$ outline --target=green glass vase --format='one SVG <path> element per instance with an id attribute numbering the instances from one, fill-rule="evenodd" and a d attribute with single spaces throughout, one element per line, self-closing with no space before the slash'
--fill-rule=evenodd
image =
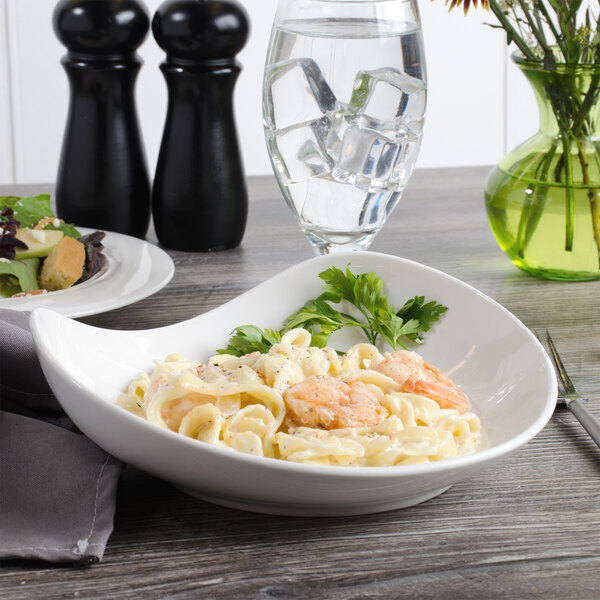
<path id="1" fill-rule="evenodd" d="M 599 99 L 600 65 L 591 64 L 579 65 L 558 64 L 551 71 L 539 63 L 512 56 L 514 60 L 531 84 L 539 107 L 540 123 L 539 131 L 503 158 L 490 174 L 485 185 L 486 210 L 492 231 L 499 245 L 516 266 L 533 275 L 558 280 L 587 280 L 600 278 L 600 106 Z"/>

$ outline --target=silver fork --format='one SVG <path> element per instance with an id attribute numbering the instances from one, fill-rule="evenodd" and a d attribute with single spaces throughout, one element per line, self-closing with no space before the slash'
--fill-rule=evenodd
<path id="1" fill-rule="evenodd" d="M 599 447 L 600 447 L 600 423 L 590 411 L 584 406 L 585 399 L 581 397 L 567 373 L 553 341 L 548 331 L 546 331 L 546 336 L 551 355 L 555 365 L 557 373 L 564 389 L 564 394 L 558 396 L 558 403 L 564 404 L 575 416 Z M 535 336 L 540 339 L 536 331 Z"/>

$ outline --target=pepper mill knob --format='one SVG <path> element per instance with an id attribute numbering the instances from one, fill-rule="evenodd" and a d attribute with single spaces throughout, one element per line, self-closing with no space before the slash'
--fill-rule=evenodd
<path id="1" fill-rule="evenodd" d="M 151 188 L 135 105 L 134 86 L 142 61 L 135 52 L 148 33 L 150 22 L 149 12 L 139 0 L 60 0 L 54 9 L 53 24 L 55 34 L 68 51 L 61 61 L 68 77 L 70 88 L 70 103 L 56 182 L 56 205 L 59 217 L 80 226 L 106 230 L 143 238 L 148 228 L 151 210 Z"/>
<path id="2" fill-rule="evenodd" d="M 171 249 L 191 251 L 216 251 L 236 247 L 241 242 L 245 229 L 248 206 L 246 183 L 238 142 L 233 110 L 233 94 L 236 81 L 241 69 L 235 58 L 247 41 L 249 29 L 248 17 L 243 7 L 236 0 L 167 0 L 160 5 L 152 20 L 152 32 L 158 44 L 166 53 L 166 59 L 160 66 L 166 80 L 169 99 L 166 121 L 154 179 L 152 209 L 157 237 L 161 243 Z"/>
<path id="3" fill-rule="evenodd" d="M 229 1 L 176 0 L 160 5 L 153 19 L 152 30 L 157 43 L 167 54 L 167 58 L 173 61 L 181 60 L 204 61 L 222 61 L 233 60 L 246 44 L 249 31 L 248 19 L 244 10 L 239 4 Z"/>
<path id="4" fill-rule="evenodd" d="M 80 54 L 123 55 L 133 53 L 142 44 L 149 30 L 150 22 L 148 10 L 136 0 L 122 0 L 116 3 L 103 0 L 62 0 L 55 6 L 53 21 L 54 31 L 61 43 L 72 53 Z"/>

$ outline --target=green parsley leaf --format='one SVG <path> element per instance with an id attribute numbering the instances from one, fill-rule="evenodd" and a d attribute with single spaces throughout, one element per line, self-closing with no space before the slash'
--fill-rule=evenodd
<path id="1" fill-rule="evenodd" d="M 344 326 L 349 326 L 355 324 L 352 318 L 339 312 L 329 305 L 324 298 L 325 294 L 324 295 L 312 300 L 307 301 L 298 311 L 287 318 L 281 331 L 282 334 L 296 328 L 301 327 L 309 331 L 312 336 L 311 345 L 318 347 L 325 347 L 330 335 Z"/>
<path id="2" fill-rule="evenodd" d="M 217 354 L 230 354 L 236 356 L 242 356 L 257 351 L 264 353 L 268 352 L 269 348 L 281 341 L 281 336 L 279 332 L 268 329 L 263 331 L 259 327 L 251 325 L 237 327 L 233 332 L 226 349 L 217 350 Z"/>
<path id="3" fill-rule="evenodd" d="M 447 311 L 446 307 L 434 301 L 426 303 L 424 296 L 417 296 L 407 301 L 401 309 L 396 314 L 405 321 L 410 320 L 414 320 L 418 322 L 419 326 L 413 333 L 406 334 L 409 339 L 421 342 L 423 339 L 418 330 L 425 332 L 430 330 L 431 324 L 439 320 L 442 314 Z"/>
<path id="4" fill-rule="evenodd" d="M 422 332 L 429 331 L 432 323 L 438 320 L 448 308 L 434 301 L 426 302 L 424 296 L 417 296 L 407 301 L 398 312 L 383 292 L 385 282 L 376 274 L 371 272 L 354 275 L 348 268 L 344 271 L 332 266 L 318 275 L 324 282 L 323 293 L 315 299 L 308 300 L 301 308 L 286 319 L 280 331 L 266 330 L 250 325 L 236 328 L 227 348 L 216 352 L 240 356 L 254 351 L 267 352 L 272 345 L 279 343 L 283 334 L 300 326 L 311 333 L 311 346 L 326 347 L 331 334 L 344 327 L 358 327 L 363 330 L 369 342 L 375 345 L 381 335 L 395 351 L 399 346 L 406 348 L 401 340 L 422 341 Z M 359 317 L 340 311 L 331 304 L 338 305 L 345 301 L 358 310 Z"/>

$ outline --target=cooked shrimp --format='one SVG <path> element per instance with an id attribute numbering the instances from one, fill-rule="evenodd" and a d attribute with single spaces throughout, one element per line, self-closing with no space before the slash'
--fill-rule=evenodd
<path id="1" fill-rule="evenodd" d="M 167 382 L 169 378 L 167 374 L 163 373 L 159 373 L 157 376 L 152 377 L 150 385 L 146 391 L 144 395 L 144 401 L 143 405 L 144 409 L 148 406 L 151 400 L 155 395 L 158 392 L 159 388 Z"/>
<path id="2" fill-rule="evenodd" d="M 149 386 L 144 395 L 144 401 L 143 406 L 146 416 L 154 410 L 157 413 L 159 421 L 163 422 L 166 427 L 174 431 L 177 431 L 184 416 L 197 406 L 209 403 L 215 399 L 215 397 L 196 392 L 191 392 L 174 398 L 168 399 L 158 404 L 158 407 L 152 407 L 152 401 L 162 388 L 170 382 L 173 377 L 166 373 L 159 373 L 153 377 Z M 217 370 L 221 371 L 220 367 L 207 367 L 203 365 L 199 365 L 192 371 L 199 375 L 203 373 L 210 372 Z"/>
<path id="3" fill-rule="evenodd" d="M 327 376 L 312 376 L 284 391 L 284 399 L 287 410 L 286 424 L 290 427 L 306 427 L 330 430 L 339 428 L 371 426 L 379 424 L 388 416 L 388 412 L 380 403 L 381 392 L 373 386 L 354 379 L 338 379 Z"/>
<path id="4" fill-rule="evenodd" d="M 470 403 L 467 397 L 451 379 L 437 368 L 425 362 L 419 354 L 409 351 L 398 351 L 393 353 L 386 353 L 385 359 L 375 366 L 374 370 L 388 376 L 402 386 L 402 392 L 419 394 L 436 401 L 441 408 L 455 409 L 462 413 L 470 409 Z"/>

